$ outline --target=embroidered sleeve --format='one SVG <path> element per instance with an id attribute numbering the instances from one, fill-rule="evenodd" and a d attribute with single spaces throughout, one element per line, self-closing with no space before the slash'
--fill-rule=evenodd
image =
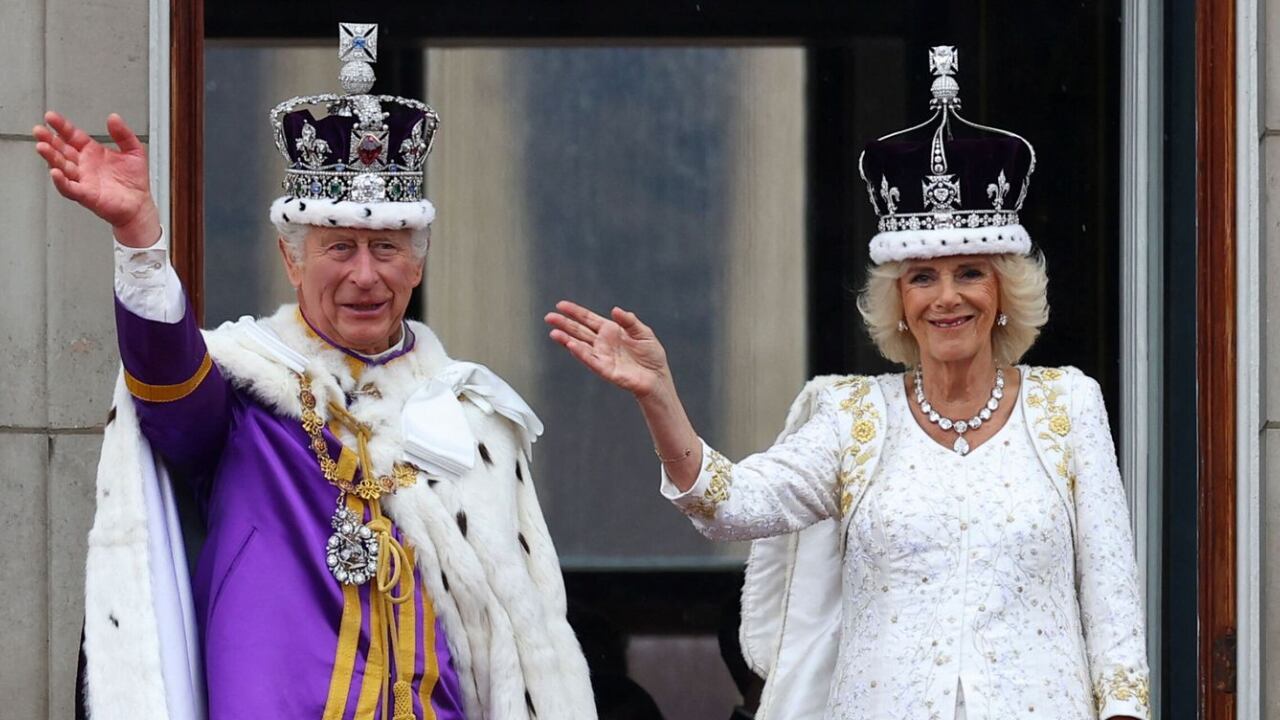
<path id="1" fill-rule="evenodd" d="M 662 472 L 662 493 L 687 515 L 703 535 L 716 540 L 739 540 L 773 536 L 801 529 L 819 521 L 839 514 L 839 483 L 841 440 L 839 409 L 829 391 L 822 391 L 814 415 L 796 432 L 767 450 L 734 464 L 704 441 L 702 447 L 703 464 L 696 482 L 688 491 L 681 493 Z"/>
<path id="2" fill-rule="evenodd" d="M 163 233 L 156 243 L 146 248 L 131 248 L 114 241 L 114 286 L 116 297 L 124 307 L 134 314 L 148 320 L 169 323 L 179 322 L 185 314 L 186 305 L 181 284 L 168 258 L 169 245 L 167 237 Z"/>
<path id="3" fill-rule="evenodd" d="M 1100 719 L 1116 716 L 1149 717 L 1149 672 L 1146 660 L 1145 620 L 1139 587 L 1134 544 L 1127 505 L 1100 387 L 1093 379 L 1079 375 L 1075 384 L 1069 432 L 1075 453 L 1074 484 L 1078 526 L 1076 558 L 1079 598 L 1095 701 Z"/>

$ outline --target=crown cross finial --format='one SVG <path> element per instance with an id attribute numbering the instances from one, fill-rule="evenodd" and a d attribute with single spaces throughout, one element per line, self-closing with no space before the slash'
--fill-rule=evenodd
<path id="1" fill-rule="evenodd" d="M 377 61 L 377 24 L 339 23 L 339 58 L 344 64 L 339 75 L 340 82 L 345 91 L 350 94 L 366 94 L 372 87 L 376 77 L 370 63 Z"/>
<path id="2" fill-rule="evenodd" d="M 373 63 L 377 61 L 377 24 L 349 23 L 339 23 L 339 61 L 346 62 L 356 60 Z"/>
<path id="3" fill-rule="evenodd" d="M 940 45 L 932 47 L 929 52 L 929 62 L 930 72 L 937 76 L 931 87 L 932 96 L 931 107 L 936 108 L 943 107 L 958 108 L 960 104 L 958 83 L 953 76 L 958 70 L 958 50 L 953 46 Z"/>
<path id="4" fill-rule="evenodd" d="M 930 49 L 930 72 L 935 75 L 943 76 L 955 74 L 958 69 L 958 52 L 954 46 L 947 46 L 935 46 Z"/>

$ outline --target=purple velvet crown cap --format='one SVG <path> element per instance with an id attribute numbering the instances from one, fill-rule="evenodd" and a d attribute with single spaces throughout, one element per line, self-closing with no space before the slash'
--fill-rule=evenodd
<path id="1" fill-rule="evenodd" d="M 991 185 L 997 185 L 1002 172 L 1008 188 L 1001 204 L 1003 209 L 1014 209 L 1023 184 L 1029 180 L 1033 160 L 1029 146 L 1019 138 L 987 132 L 959 123 L 952 123 L 944 143 L 948 175 L 954 175 L 959 185 L 959 200 L 952 207 L 956 210 L 994 210 L 994 197 L 988 191 Z M 899 192 L 893 201 L 896 214 L 929 212 L 924 195 L 930 168 L 932 138 L 936 125 L 931 125 L 871 142 L 865 148 L 862 165 L 865 176 L 872 187 L 872 204 L 878 216 L 890 214 L 887 199 L 880 194 L 882 180 Z"/>
<path id="2" fill-rule="evenodd" d="M 307 125 L 313 126 L 317 139 L 323 140 L 328 149 L 323 155 L 322 166 L 348 165 L 351 170 L 360 170 L 362 165 L 372 165 L 377 159 L 390 166 L 403 169 L 415 166 L 412 158 L 406 158 L 402 150 L 415 125 L 421 121 L 431 124 L 425 111 L 415 108 L 399 107 L 384 103 L 383 110 L 390 112 L 385 121 L 388 133 L 386 145 L 376 148 L 374 157 L 367 152 L 362 159 L 360 152 L 351 153 L 351 145 L 364 137 L 359 132 L 353 133 L 359 123 L 355 116 L 331 114 L 317 120 L 309 109 L 296 110 L 283 116 L 283 129 L 290 161 L 294 167 L 303 167 L 304 163 L 299 148 L 299 142 Z M 370 159 L 369 163 L 362 163 L 363 158 Z"/>
<path id="3" fill-rule="evenodd" d="M 958 71 L 958 51 L 949 45 L 930 49 L 930 69 L 936 76 L 931 89 L 933 116 L 922 124 L 881 137 L 866 146 L 858 165 L 878 220 L 878 232 L 870 241 L 870 256 L 874 263 L 970 254 L 1029 253 L 1032 241 L 1017 216 L 1024 203 L 1035 166 L 1035 151 L 1029 142 L 1015 133 L 971 122 L 960 115 L 959 84 L 953 76 Z"/>

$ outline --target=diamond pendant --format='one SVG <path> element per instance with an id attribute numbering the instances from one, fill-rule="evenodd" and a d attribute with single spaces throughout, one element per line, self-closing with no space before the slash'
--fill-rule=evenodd
<path id="1" fill-rule="evenodd" d="M 967 441 L 963 436 L 959 436 L 953 445 L 953 450 L 961 456 L 966 456 L 970 451 L 970 447 Z"/>
<path id="2" fill-rule="evenodd" d="M 344 507 L 338 507 L 330 522 L 335 531 L 328 539 L 326 546 L 326 565 L 333 576 L 343 585 L 361 585 L 367 582 L 376 574 L 379 550 L 377 537 L 368 527 L 362 524 L 356 514 Z"/>

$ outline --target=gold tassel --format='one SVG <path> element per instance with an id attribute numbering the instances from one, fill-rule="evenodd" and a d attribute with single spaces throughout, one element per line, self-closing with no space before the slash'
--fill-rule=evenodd
<path id="1" fill-rule="evenodd" d="M 394 711 L 393 720 L 414 720 L 412 694 L 411 684 L 403 679 L 394 683 Z"/>

